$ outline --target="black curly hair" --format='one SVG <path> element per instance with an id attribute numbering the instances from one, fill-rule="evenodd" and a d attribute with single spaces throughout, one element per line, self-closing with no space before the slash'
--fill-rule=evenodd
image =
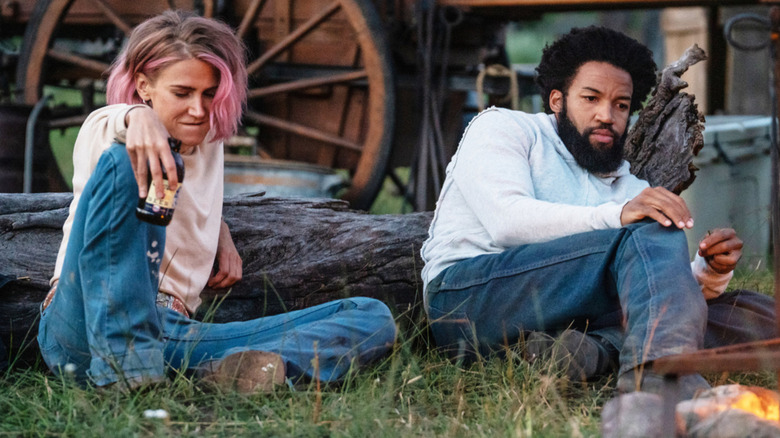
<path id="1" fill-rule="evenodd" d="M 630 112 L 632 113 L 639 109 L 645 98 L 656 82 L 656 67 L 651 51 L 641 43 L 615 30 L 597 26 L 583 28 L 573 28 L 570 32 L 551 44 L 547 45 L 543 51 L 541 62 L 536 69 L 537 74 L 536 83 L 540 87 L 546 111 L 550 113 L 549 98 L 552 91 L 557 89 L 565 94 L 578 70 L 582 64 L 592 61 L 606 62 L 629 73 L 632 79 L 633 85 Z"/>

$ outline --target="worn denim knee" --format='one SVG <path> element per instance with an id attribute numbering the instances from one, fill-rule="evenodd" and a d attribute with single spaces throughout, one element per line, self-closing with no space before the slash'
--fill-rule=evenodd
<path id="1" fill-rule="evenodd" d="M 75 364 L 80 378 L 85 371 L 96 385 L 105 385 L 123 379 L 158 379 L 164 375 L 164 364 L 160 326 L 155 304 L 159 267 L 165 243 L 165 228 L 140 222 L 135 216 L 138 189 L 127 152 L 123 146 L 116 144 L 104 152 L 82 194 L 76 211 L 57 292 L 52 302 L 41 316 L 39 341 L 45 361 L 56 372 L 67 363 Z"/>
<path id="2" fill-rule="evenodd" d="M 667 229 L 655 223 L 645 222 L 618 229 L 603 230 L 579 234 L 543 243 L 520 246 L 497 254 L 485 255 L 462 261 L 448 268 L 427 285 L 428 313 L 436 343 L 452 352 L 470 352 L 485 354 L 515 343 L 525 331 L 543 331 L 562 330 L 572 326 L 583 329 L 606 314 L 622 311 L 627 321 L 626 334 L 632 336 L 625 352 L 625 367 L 663 355 L 697 348 L 703 335 L 704 301 L 691 272 L 687 254 L 687 244 L 682 231 Z"/>

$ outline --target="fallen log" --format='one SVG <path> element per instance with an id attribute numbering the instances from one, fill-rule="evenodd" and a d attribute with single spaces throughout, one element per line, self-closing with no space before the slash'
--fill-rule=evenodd
<path id="1" fill-rule="evenodd" d="M 206 289 L 202 292 L 204 303 L 196 317 L 220 322 L 249 319 L 307 307 L 338 298 L 353 296 L 366 296 L 380 299 L 400 312 L 409 312 L 420 300 L 421 288 L 420 271 L 422 264 L 419 252 L 433 213 L 417 213 L 401 215 L 372 215 L 349 209 L 347 202 L 327 199 L 295 199 L 252 197 L 232 197 L 225 200 L 223 214 L 243 261 L 244 278 L 229 291 Z M 62 234 L 61 230 L 73 195 L 63 193 L 0 194 L 0 338 L 13 350 L 19 348 L 25 339 L 33 339 L 37 330 L 38 308 L 47 291 Z"/>

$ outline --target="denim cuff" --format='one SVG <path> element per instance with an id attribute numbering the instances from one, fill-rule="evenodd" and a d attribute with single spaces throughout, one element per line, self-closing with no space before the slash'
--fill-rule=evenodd
<path id="1" fill-rule="evenodd" d="M 124 355 L 114 355 L 107 357 L 93 357 L 87 373 L 96 386 L 104 386 L 116 382 L 128 382 L 144 380 L 158 380 L 164 376 L 165 370 L 165 364 L 162 351 L 158 349 L 148 349 L 144 350 L 133 350 Z"/>

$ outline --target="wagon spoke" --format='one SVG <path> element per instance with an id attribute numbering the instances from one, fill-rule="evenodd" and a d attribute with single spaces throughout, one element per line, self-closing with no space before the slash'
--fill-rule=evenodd
<path id="1" fill-rule="evenodd" d="M 252 4 L 250 5 L 248 9 L 245 13 L 241 23 L 237 31 L 237 36 L 243 40 L 246 36 L 247 32 L 260 11 L 262 10 L 266 0 L 253 0 Z"/>
<path id="2" fill-rule="evenodd" d="M 309 88 L 340 83 L 347 83 L 352 81 L 366 78 L 368 73 L 364 70 L 337 74 L 330 76 L 304 79 L 252 89 L 248 94 L 249 98 L 255 98 L 278 93 L 282 93 L 294 91 L 298 91 Z"/>
<path id="3" fill-rule="evenodd" d="M 129 35 L 132 29 L 132 25 L 127 22 L 121 18 L 117 12 L 107 4 L 105 0 L 91 0 L 112 23 L 121 30 L 125 35 Z"/>
<path id="4" fill-rule="evenodd" d="M 111 66 L 109 64 L 77 55 L 71 52 L 59 50 L 55 51 L 50 49 L 47 53 L 48 56 L 56 60 L 77 66 L 102 74 Z"/>
<path id="5" fill-rule="evenodd" d="M 273 127 L 279 129 L 298 135 L 332 144 L 350 150 L 361 152 L 363 148 L 359 144 L 315 128 L 305 126 L 279 118 L 259 113 L 255 111 L 247 111 L 244 116 L 255 123 Z"/>
<path id="6" fill-rule="evenodd" d="M 323 21 L 327 19 L 341 8 L 340 2 L 335 1 L 318 14 L 310 18 L 307 22 L 303 24 L 275 45 L 267 50 L 264 54 L 254 61 L 248 67 L 248 73 L 251 75 L 261 68 L 270 60 L 277 56 L 283 51 L 310 32 Z"/>

